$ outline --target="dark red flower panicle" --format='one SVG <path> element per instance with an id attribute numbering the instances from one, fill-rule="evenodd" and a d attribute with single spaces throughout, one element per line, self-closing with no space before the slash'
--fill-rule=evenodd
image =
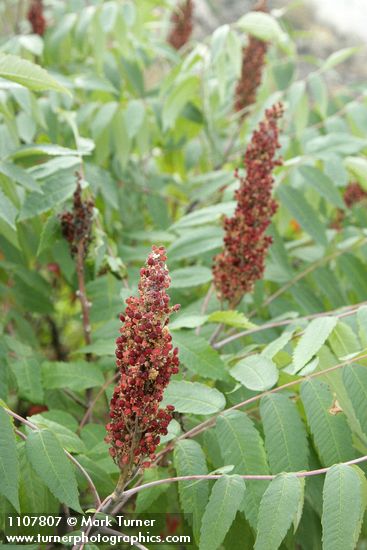
<path id="1" fill-rule="evenodd" d="M 94 204 L 93 199 L 84 200 L 82 197 L 82 191 L 81 187 L 80 176 L 78 176 L 76 192 L 74 192 L 73 199 L 73 207 L 72 211 L 65 211 L 60 216 L 62 234 L 69 244 L 71 253 L 73 256 L 78 253 L 78 248 L 81 247 L 81 251 L 84 258 L 87 255 L 89 246 L 92 239 L 91 235 L 93 218 Z"/>
<path id="2" fill-rule="evenodd" d="M 242 111 L 254 103 L 256 99 L 257 90 L 261 83 L 262 79 L 263 68 L 265 64 L 265 59 L 267 51 L 267 43 L 253 36 L 250 36 L 247 46 L 243 48 L 241 76 L 237 84 L 235 92 L 235 111 Z M 267 11 L 266 4 L 266 0 L 264 0 L 254 7 L 253 11 Z M 242 115 L 243 117 L 247 114 L 245 110 Z"/>
<path id="3" fill-rule="evenodd" d="M 160 435 L 167 435 L 167 427 L 172 418 L 173 406 L 169 405 L 164 408 L 160 408 L 164 390 L 167 386 L 172 375 L 178 372 L 179 361 L 177 348 L 173 348 L 172 338 L 167 327 L 171 313 L 179 309 L 178 304 L 170 308 L 167 290 L 171 282 L 166 265 L 166 253 L 164 247 L 153 246 L 152 251 L 140 273 L 140 281 L 138 287 L 139 297 L 129 297 L 126 301 L 127 306 L 124 315 L 119 316 L 123 324 L 116 342 L 116 363 L 120 373 L 120 380 L 114 390 L 110 405 L 110 421 L 106 427 L 108 433 L 106 440 L 110 445 L 110 453 L 118 466 L 126 471 L 126 477 L 130 476 L 136 468 L 149 466 L 151 460 L 155 458 L 155 450 L 160 442 Z"/>
<path id="4" fill-rule="evenodd" d="M 265 119 L 260 123 L 259 128 L 255 130 L 245 153 L 244 162 L 247 171 L 245 177 L 240 177 L 236 174 L 240 181 L 240 185 L 235 194 L 237 204 L 233 217 L 224 217 L 224 226 L 225 234 L 223 251 L 214 258 L 213 272 L 215 285 L 219 299 L 228 301 L 232 308 L 241 300 L 243 294 L 252 291 L 255 281 L 262 277 L 265 265 L 265 257 L 272 240 L 270 236 L 266 236 L 265 232 L 277 208 L 277 204 L 272 197 L 272 188 L 274 180 L 272 173 L 274 167 L 281 164 L 281 160 L 274 157 L 279 146 L 277 121 L 283 115 L 283 108 L 280 103 L 265 111 Z"/>
<path id="5" fill-rule="evenodd" d="M 349 208 L 351 208 L 355 205 L 363 201 L 367 202 L 367 193 L 359 183 L 354 181 L 348 183 L 347 187 L 345 188 L 343 197 L 345 205 Z M 344 210 L 338 208 L 335 215 L 334 219 L 331 221 L 330 226 L 331 228 L 339 231 L 342 229 L 346 214 Z"/>
<path id="6" fill-rule="evenodd" d="M 166 41 L 174 48 L 178 50 L 185 44 L 187 43 L 192 33 L 193 27 L 193 0 L 185 0 L 177 6 L 171 17 L 171 22 L 172 28 Z"/>
<path id="7" fill-rule="evenodd" d="M 346 206 L 350 208 L 356 204 L 366 199 L 367 199 L 367 193 L 359 183 L 355 181 L 349 182 L 344 192 L 344 201 Z"/>
<path id="8" fill-rule="evenodd" d="M 30 23 L 32 27 L 33 33 L 43 36 L 46 29 L 46 21 L 43 12 L 43 5 L 42 0 L 31 0 L 31 4 L 27 14 L 27 18 Z"/>

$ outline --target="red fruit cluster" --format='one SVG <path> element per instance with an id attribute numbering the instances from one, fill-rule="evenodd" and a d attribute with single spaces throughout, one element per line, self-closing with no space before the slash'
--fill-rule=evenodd
<path id="1" fill-rule="evenodd" d="M 166 255 L 164 247 L 153 247 L 145 265 L 140 272 L 139 297 L 129 297 L 126 301 L 127 306 L 124 315 L 119 316 L 123 324 L 116 342 L 116 362 L 121 374 L 119 382 L 115 388 L 110 406 L 110 421 L 106 427 L 108 434 L 105 441 L 111 444 L 110 454 L 121 469 L 125 468 L 129 476 L 139 466 L 147 467 L 155 457 L 155 450 L 160 441 L 160 435 L 167 435 L 167 427 L 172 418 L 173 406 L 169 405 L 165 408 L 160 408 L 164 390 L 168 384 L 172 374 L 176 374 L 179 369 L 178 349 L 173 347 L 168 328 L 169 317 L 173 311 L 178 311 L 179 305 L 169 307 L 169 297 L 166 290 L 171 282 L 166 265 Z"/>
<path id="2" fill-rule="evenodd" d="M 167 41 L 172 47 L 178 50 L 185 44 L 187 43 L 192 33 L 193 25 L 192 21 L 193 15 L 193 0 L 185 0 L 176 8 L 171 17 L 171 23 L 172 27 L 169 35 Z"/>
<path id="3" fill-rule="evenodd" d="M 84 258 L 87 254 L 89 245 L 91 241 L 91 235 L 93 215 L 94 203 L 91 199 L 87 200 L 83 200 L 81 186 L 79 177 L 77 184 L 77 188 L 73 196 L 73 209 L 71 212 L 67 211 L 62 213 L 60 217 L 62 234 L 69 244 L 71 253 L 74 256 L 78 251 L 79 246 L 82 246 L 82 251 Z"/>
<path id="4" fill-rule="evenodd" d="M 46 21 L 43 14 L 43 7 L 42 0 L 32 0 L 27 16 L 27 18 L 30 23 L 32 27 L 33 33 L 43 36 L 46 29 Z"/>
<path id="5" fill-rule="evenodd" d="M 267 43 L 253 36 L 250 36 L 248 44 L 243 50 L 241 77 L 238 82 L 235 93 L 235 111 L 241 111 L 253 104 L 256 100 L 256 92 L 261 83 L 263 70 L 267 48 Z M 267 11 L 266 4 L 266 0 L 265 0 L 255 7 L 253 11 Z M 247 116 L 245 111 L 242 116 Z"/>
<path id="6" fill-rule="evenodd" d="M 247 170 L 246 177 L 239 177 L 237 171 L 235 175 L 240 181 L 239 189 L 234 193 L 237 204 L 233 217 L 224 217 L 224 224 L 225 233 L 224 242 L 224 250 L 214 258 L 213 272 L 218 298 L 228 300 L 231 307 L 235 307 L 245 293 L 252 291 L 255 281 L 263 277 L 265 256 L 272 239 L 264 234 L 278 206 L 272 196 L 272 188 L 274 180 L 272 174 L 274 167 L 281 164 L 281 160 L 274 160 L 276 151 L 279 147 L 277 122 L 283 113 L 283 108 L 280 103 L 265 111 L 265 118 L 260 124 L 259 129 L 254 131 L 244 157 L 244 163 Z"/>
<path id="7" fill-rule="evenodd" d="M 358 182 L 354 181 L 349 183 L 348 184 L 344 192 L 344 201 L 347 207 L 351 208 L 354 205 L 358 203 L 367 198 L 367 193 Z"/>
<path id="8" fill-rule="evenodd" d="M 349 182 L 344 192 L 344 196 L 343 197 L 345 205 L 349 208 L 362 201 L 367 199 L 367 193 L 358 182 L 354 181 L 353 182 Z M 342 229 L 342 225 L 345 219 L 346 215 L 344 210 L 338 208 L 336 212 L 335 218 L 331 221 L 330 226 L 333 229 L 338 230 L 338 231 Z"/>

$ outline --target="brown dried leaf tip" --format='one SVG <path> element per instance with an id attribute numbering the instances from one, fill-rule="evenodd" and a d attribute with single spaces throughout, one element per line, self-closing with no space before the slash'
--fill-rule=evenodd
<path id="1" fill-rule="evenodd" d="M 43 36 L 45 32 L 46 28 L 46 21 L 43 12 L 43 5 L 42 0 L 31 0 L 31 4 L 27 14 L 27 18 L 30 23 L 32 27 L 33 33 Z"/>
<path id="2" fill-rule="evenodd" d="M 216 290 L 219 299 L 228 301 L 231 307 L 235 307 L 239 302 L 244 294 L 252 291 L 256 280 L 261 279 L 263 275 L 267 250 L 272 241 L 271 237 L 264 234 L 277 208 L 277 204 L 272 197 L 272 188 L 274 181 L 272 173 L 273 169 L 282 163 L 280 159 L 274 159 L 276 152 L 279 147 L 277 122 L 283 113 L 283 108 L 280 103 L 265 111 L 265 119 L 260 124 L 258 129 L 254 131 L 250 142 L 245 153 L 244 162 L 246 169 L 246 177 L 240 177 L 236 174 L 240 181 L 240 185 L 235 194 L 237 204 L 233 217 L 224 217 L 224 250 L 214 258 L 213 273 Z"/>
<path id="3" fill-rule="evenodd" d="M 268 49 L 267 43 L 253 36 L 250 36 L 247 46 L 243 48 L 242 66 L 241 75 L 236 87 L 235 96 L 235 109 L 237 112 L 245 109 L 255 103 L 256 99 L 257 90 L 261 83 L 266 54 Z M 262 0 L 258 5 L 254 7 L 253 11 L 267 11 L 266 0 Z M 245 117 L 247 113 L 244 111 L 241 117 Z"/>
<path id="4" fill-rule="evenodd" d="M 91 235 L 92 227 L 94 204 L 93 199 L 83 200 L 82 195 L 81 182 L 81 178 L 79 174 L 77 174 L 77 187 L 73 197 L 73 207 L 72 211 L 65 211 L 60 216 L 62 234 L 69 244 L 72 256 L 76 255 L 80 250 L 84 259 L 87 255 L 89 246 L 92 239 Z"/>
<path id="5" fill-rule="evenodd" d="M 168 329 L 169 318 L 171 314 L 179 309 L 179 305 L 169 307 L 169 297 L 166 291 L 170 284 L 170 279 L 166 265 L 166 253 L 164 248 L 153 246 L 144 267 L 140 270 L 140 281 L 138 287 L 139 297 L 129 297 L 126 301 L 127 306 L 124 315 L 119 316 L 123 324 L 116 342 L 116 364 L 120 372 L 120 379 L 114 391 L 110 406 L 110 421 L 106 427 L 108 434 L 105 441 L 111 445 L 110 454 L 124 473 L 124 479 L 128 478 L 140 467 L 148 467 L 155 458 L 155 450 L 160 442 L 160 435 L 167 435 L 167 427 L 171 420 L 174 407 L 170 405 L 160 409 L 164 389 L 168 386 L 171 375 L 178 373 L 179 360 L 177 348 L 173 348 L 171 336 Z"/>
<path id="6" fill-rule="evenodd" d="M 172 28 L 166 41 L 174 48 L 178 50 L 185 44 L 187 43 L 192 33 L 193 27 L 193 0 L 185 0 L 177 6 L 171 17 L 171 22 Z"/>

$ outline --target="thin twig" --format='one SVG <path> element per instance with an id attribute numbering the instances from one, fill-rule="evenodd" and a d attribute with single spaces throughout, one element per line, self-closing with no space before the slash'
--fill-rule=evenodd
<path id="1" fill-rule="evenodd" d="M 210 345 L 214 347 L 215 345 L 216 340 L 220 335 L 222 332 L 224 328 L 224 324 L 222 323 L 220 323 L 216 328 L 213 333 L 209 341 Z"/>
<path id="2" fill-rule="evenodd" d="M 210 345 L 214 348 L 217 339 L 220 335 L 225 327 L 224 323 L 220 323 L 216 328 L 213 333 L 209 341 Z M 228 309 L 231 310 L 235 310 L 240 300 L 236 299 L 231 301 L 228 305 Z"/>
<path id="3" fill-rule="evenodd" d="M 87 422 L 97 402 L 101 396 L 110 385 L 111 384 L 116 381 L 118 377 L 120 374 L 118 371 L 112 378 L 105 382 L 89 405 L 85 414 L 81 421 L 79 426 L 78 431 L 79 432 Z"/>
<path id="4" fill-rule="evenodd" d="M 82 239 L 78 244 L 77 252 L 76 257 L 76 267 L 78 283 L 78 288 L 77 295 L 81 304 L 83 325 L 83 329 L 84 337 L 86 345 L 91 345 L 91 331 L 90 318 L 89 314 L 90 304 L 87 298 L 86 290 L 85 285 L 84 262 L 85 245 Z"/>
<path id="5" fill-rule="evenodd" d="M 233 131 L 231 136 L 224 150 L 223 155 L 223 156 L 220 163 L 215 166 L 214 170 L 219 170 L 226 163 L 230 156 L 234 145 L 237 139 L 240 136 L 242 128 L 242 118 L 238 118 L 238 125 L 236 131 Z M 242 111 L 249 111 L 249 110 L 248 106 Z"/>
<path id="6" fill-rule="evenodd" d="M 87 404 L 80 398 L 76 395 L 70 390 L 64 387 L 63 392 L 69 397 L 76 403 L 83 407 L 84 409 L 87 408 Z"/>
<path id="7" fill-rule="evenodd" d="M 214 349 L 218 349 L 240 338 L 247 336 L 277 327 L 286 326 L 295 322 L 299 322 L 313 319 L 321 317 L 333 315 L 338 318 L 346 317 L 355 313 L 358 309 L 360 307 L 367 304 L 366 300 L 355 305 L 346 307 L 341 309 L 348 311 L 342 311 L 340 314 L 336 313 L 340 308 L 319 313 L 310 314 L 302 317 L 298 317 L 272 322 L 243 331 L 230 336 L 218 342 L 213 344 Z"/>
<path id="8" fill-rule="evenodd" d="M 83 531 L 83 532 L 87 538 L 93 527 L 94 520 L 99 512 L 103 512 L 106 507 L 112 499 L 112 495 L 109 495 L 97 508 L 92 517 L 90 524 L 87 529 Z M 119 532 L 106 527 L 102 527 L 96 530 L 100 531 L 100 532 L 116 536 L 121 536 L 127 537 L 123 532 Z M 132 541 L 129 543 L 133 546 L 135 546 L 141 550 L 149 550 L 144 546 L 136 541 Z M 81 544 L 77 544 L 72 547 L 72 550 L 84 550 L 85 543 Z"/>
<path id="9" fill-rule="evenodd" d="M 18 435 L 21 439 L 26 440 L 27 440 L 27 436 L 22 432 L 19 430 L 15 428 L 14 429 L 14 430 L 17 436 Z"/>
<path id="10" fill-rule="evenodd" d="M 209 305 L 210 300 L 214 290 L 214 286 L 212 282 L 203 301 L 200 311 L 200 315 L 205 315 Z M 200 335 L 201 327 L 202 326 L 198 326 L 196 329 L 195 333 L 196 335 Z"/>
<path id="11" fill-rule="evenodd" d="M 125 493 L 126 496 L 130 497 L 142 490 L 168 483 L 193 480 L 216 480 L 224 476 L 222 474 L 211 474 L 207 475 L 198 475 L 180 476 L 168 478 L 164 478 L 141 485 L 128 490 Z M 310 477 L 327 473 L 333 466 L 321 468 L 315 470 L 291 472 L 283 472 L 283 474 L 292 474 L 299 478 L 303 478 Z M 235 474 L 243 479 L 248 480 L 272 480 L 282 474 L 257 475 L 248 474 Z M 367 461 L 367 456 L 362 456 L 352 460 L 340 463 L 340 465 L 352 465 L 362 463 Z"/>
<path id="12" fill-rule="evenodd" d="M 81 304 L 83 331 L 85 343 L 88 347 L 91 343 L 91 328 L 89 311 L 90 309 L 90 303 L 87 298 L 85 283 L 84 263 L 85 247 L 84 238 L 78 244 L 76 258 L 76 268 L 78 284 L 78 288 L 77 295 Z M 93 390 L 89 388 L 86 391 L 87 403 L 88 407 L 92 399 Z M 89 363 L 93 356 L 89 353 L 86 353 L 86 359 Z"/>
<path id="13" fill-rule="evenodd" d="M 94 520 L 99 512 L 103 509 L 103 508 L 111 499 L 111 495 L 108 495 L 103 501 L 99 503 L 92 517 L 92 519 L 88 527 L 82 532 L 84 533 L 87 538 L 93 526 Z M 85 546 L 84 541 L 81 545 L 77 544 L 72 546 L 72 550 L 83 550 L 84 546 Z"/>

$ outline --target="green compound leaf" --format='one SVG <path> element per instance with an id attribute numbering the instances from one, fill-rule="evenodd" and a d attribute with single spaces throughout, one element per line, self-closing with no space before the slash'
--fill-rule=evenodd
<path id="1" fill-rule="evenodd" d="M 36 424 L 40 429 L 44 428 L 49 430 L 56 436 L 60 443 L 62 447 L 70 452 L 78 453 L 82 453 L 86 452 L 86 448 L 84 442 L 79 438 L 77 434 L 70 429 L 62 425 L 57 422 L 50 420 L 41 414 L 35 414 L 37 415 L 32 415 L 31 419 L 32 423 Z"/>
<path id="2" fill-rule="evenodd" d="M 210 498 L 205 510 L 202 520 L 201 532 L 199 550 L 215 550 L 220 546 L 236 516 L 244 496 L 245 488 L 245 483 L 243 479 L 238 476 L 224 476 L 214 483 Z"/>
<path id="3" fill-rule="evenodd" d="M 367 306 L 363 306 L 358 309 L 357 313 L 358 329 L 358 334 L 363 347 L 367 347 Z"/>
<path id="4" fill-rule="evenodd" d="M 320 69 L 320 73 L 321 72 L 327 71 L 339 64 L 342 63 L 357 52 L 358 52 L 359 47 L 346 47 L 332 53 L 323 63 Z"/>
<path id="5" fill-rule="evenodd" d="M 59 219 L 55 216 L 50 216 L 47 220 L 43 227 L 40 237 L 39 243 L 37 251 L 37 256 L 41 254 L 45 250 L 51 248 L 56 241 L 61 235 L 61 228 Z"/>
<path id="6" fill-rule="evenodd" d="M 345 205 L 337 188 L 331 179 L 326 175 L 322 171 L 315 167 L 306 165 L 307 166 L 301 166 L 299 170 L 302 175 L 307 182 L 322 196 L 329 202 L 339 208 L 344 209 Z"/>
<path id="7" fill-rule="evenodd" d="M 9 416 L 5 411 L 3 407 L 0 407 L 0 494 L 6 497 L 18 512 L 20 511 L 18 492 L 19 484 L 19 468 L 15 434 L 13 428 L 12 422 Z"/>
<path id="8" fill-rule="evenodd" d="M 223 409 L 225 405 L 225 398 L 218 390 L 197 382 L 181 381 L 172 381 L 167 388 L 164 395 L 163 405 L 168 404 L 172 404 L 178 412 L 206 415 L 215 413 Z"/>
<path id="9" fill-rule="evenodd" d="M 263 391 L 269 389 L 275 385 L 278 379 L 279 375 L 278 369 L 271 359 L 259 354 L 255 354 L 241 360 L 231 369 L 230 373 L 233 377 L 247 388 L 256 391 Z"/>
<path id="10" fill-rule="evenodd" d="M 271 359 L 280 351 L 285 347 L 292 338 L 294 333 L 294 329 L 287 328 L 280 336 L 271 342 L 262 350 L 261 355 L 270 359 Z"/>
<path id="11" fill-rule="evenodd" d="M 28 458 L 33 468 L 49 489 L 60 502 L 64 503 L 76 511 L 82 512 L 79 502 L 77 485 L 74 471 L 70 462 L 67 458 L 58 440 L 54 434 L 47 430 L 33 431 L 28 437 L 26 443 L 26 450 Z"/>
<path id="12" fill-rule="evenodd" d="M 10 367 L 15 376 L 18 385 L 19 395 L 33 403 L 43 403 L 44 398 L 44 394 L 41 382 L 41 372 L 38 359 L 33 357 L 23 356 L 18 360 L 9 362 Z"/>
<path id="13" fill-rule="evenodd" d="M 285 395 L 279 394 L 274 394 L 263 397 L 260 404 L 260 410 L 265 436 L 265 445 L 272 473 L 289 472 L 303 470 L 309 468 L 308 459 L 308 447 L 306 429 L 300 417 L 296 406 L 290 398 Z"/>
<path id="14" fill-rule="evenodd" d="M 232 216 L 237 203 L 234 201 L 230 201 L 199 209 L 184 216 L 172 225 L 172 229 L 180 229 L 202 225 L 209 223 L 217 223 L 221 216 Z"/>
<path id="15" fill-rule="evenodd" d="M 224 464 L 234 464 L 234 473 L 241 474 L 268 474 L 269 470 L 266 458 L 263 442 L 259 433 L 249 418 L 245 413 L 238 411 L 231 411 L 217 417 L 216 432 L 217 439 Z M 243 510 L 252 527 L 256 528 L 258 510 L 261 498 L 268 482 L 258 481 L 248 481 L 246 484 L 246 491 L 243 503 Z"/>
<path id="16" fill-rule="evenodd" d="M 310 235 L 316 242 L 323 246 L 327 246 L 327 241 L 325 228 L 319 218 L 318 214 L 314 209 L 307 201 L 300 190 L 287 186 L 280 186 L 277 191 L 281 202 L 298 222 L 304 231 Z"/>
<path id="17" fill-rule="evenodd" d="M 42 514 L 47 510 L 47 514 L 57 514 L 59 509 L 59 502 L 49 490 L 32 467 L 27 457 L 24 443 L 23 442 L 19 449 L 20 467 L 20 477 L 19 496 L 22 513 L 26 511 L 32 511 L 33 513 Z"/>
<path id="18" fill-rule="evenodd" d="M 234 310 L 228 310 L 226 311 L 216 311 L 210 314 L 208 318 L 208 322 L 217 323 L 222 323 L 226 325 L 238 328 L 242 328 L 247 329 L 255 328 L 257 325 L 248 320 L 246 316 L 241 312 Z"/>
<path id="19" fill-rule="evenodd" d="M 61 172 L 49 177 L 42 187 L 40 188 L 43 192 L 43 195 L 38 192 L 33 192 L 27 195 L 23 204 L 19 217 L 19 221 L 27 220 L 36 216 L 53 208 L 71 196 L 75 190 L 75 177 L 71 174 L 66 175 Z M 60 187 L 60 178 L 63 177 L 63 185 Z"/>
<path id="20" fill-rule="evenodd" d="M 366 367 L 358 365 L 347 365 L 343 370 L 343 381 L 352 404 L 353 409 L 362 429 L 367 438 L 367 371 Z"/>
<path id="21" fill-rule="evenodd" d="M 162 115 L 163 124 L 164 130 L 171 128 L 184 107 L 189 101 L 191 99 L 197 95 L 200 83 L 197 76 L 190 76 L 173 87 L 172 91 L 165 100 Z"/>
<path id="22" fill-rule="evenodd" d="M 323 318 L 318 318 L 311 321 L 305 330 L 296 347 L 293 354 L 293 362 L 296 372 L 297 372 L 305 366 L 319 350 L 325 342 L 337 324 L 337 318 L 333 317 L 321 317 Z"/>
<path id="23" fill-rule="evenodd" d="M 297 520 L 300 514 L 299 511 L 302 507 L 303 499 L 303 488 L 304 480 L 291 474 L 282 474 L 274 479 L 266 490 L 262 498 L 260 505 L 257 529 L 257 535 L 255 543 L 254 550 L 277 550 L 282 542 L 293 521 Z"/>
<path id="24" fill-rule="evenodd" d="M 206 267 L 202 266 L 191 266 L 189 267 L 175 270 L 170 273 L 171 279 L 171 288 L 187 288 L 201 285 L 211 281 L 212 277 L 212 273 L 210 269 Z"/>
<path id="25" fill-rule="evenodd" d="M 330 469 L 326 475 L 323 492 L 323 508 L 322 517 L 323 539 L 323 550 L 352 550 L 356 547 L 361 527 L 366 504 L 367 484 L 364 474 L 358 467 L 338 464 Z"/>
<path id="26" fill-rule="evenodd" d="M 55 90 L 60 92 L 69 94 L 69 91 L 61 85 L 53 78 L 41 67 L 27 60 L 21 58 L 17 56 L 0 53 L 0 77 L 15 82 L 35 91 L 50 90 Z"/>
<path id="27" fill-rule="evenodd" d="M 197 541 L 199 540 L 200 527 L 203 514 L 208 501 L 209 493 L 209 482 L 205 479 L 198 482 L 184 481 L 178 483 L 180 501 L 182 509 L 185 513 L 192 515 L 194 536 Z M 200 445 L 195 441 L 186 439 L 178 442 L 174 451 L 174 464 L 178 476 L 200 475 L 204 475 L 208 473 L 205 456 Z"/>
<path id="28" fill-rule="evenodd" d="M 5 195 L 0 188 L 0 218 L 14 230 L 16 230 L 15 220 L 18 212 L 16 208 L 9 198 Z"/>
<path id="29" fill-rule="evenodd" d="M 342 358 L 350 354 L 355 353 L 361 350 L 361 346 L 358 341 L 357 337 L 350 326 L 343 322 L 339 320 L 337 324 L 331 334 L 328 340 L 331 347 L 334 353 L 338 358 Z"/>
<path id="30" fill-rule="evenodd" d="M 287 38 L 276 19 L 269 14 L 258 11 L 251 11 L 243 16 L 238 22 L 239 27 L 246 32 L 253 35 L 259 39 L 264 41 L 275 42 L 282 42 Z"/>
<path id="31" fill-rule="evenodd" d="M 0 173 L 6 176 L 10 179 L 15 181 L 21 185 L 27 190 L 37 192 L 41 194 L 43 193 L 41 188 L 30 173 L 22 168 L 12 163 L 8 162 L 0 162 Z"/>
<path id="32" fill-rule="evenodd" d="M 322 461 L 325 466 L 330 466 L 338 462 L 342 462 L 353 459 L 355 454 L 352 444 L 352 436 L 343 412 L 333 415 L 330 411 L 333 404 L 333 396 L 327 384 L 314 379 L 302 382 L 301 389 L 301 395 L 305 410 L 308 423 L 319 455 Z"/>
<path id="33" fill-rule="evenodd" d="M 89 388 L 103 385 L 104 379 L 102 372 L 97 365 L 79 361 L 79 362 L 66 363 L 60 362 L 46 362 L 42 364 L 42 375 L 45 388 L 50 389 L 54 389 L 67 387 L 73 390 L 80 391 Z"/>
<path id="34" fill-rule="evenodd" d="M 223 229 L 220 227 L 205 227 L 201 227 L 187 230 L 170 245 L 167 251 L 169 257 L 171 261 L 177 261 L 183 259 L 196 257 L 215 249 L 219 250 L 223 242 Z"/>
<path id="35" fill-rule="evenodd" d="M 173 334 L 173 345 L 179 347 L 180 357 L 180 362 L 184 365 L 191 371 L 205 378 L 209 378 L 213 380 L 223 380 L 226 376 L 226 367 L 219 354 L 208 344 L 206 340 L 192 333 L 182 331 L 178 331 Z"/>

